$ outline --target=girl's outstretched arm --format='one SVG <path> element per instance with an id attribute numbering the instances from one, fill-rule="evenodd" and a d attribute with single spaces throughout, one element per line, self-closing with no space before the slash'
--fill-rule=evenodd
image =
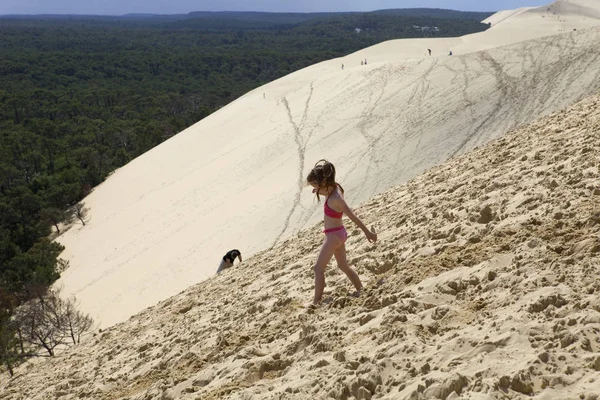
<path id="1" fill-rule="evenodd" d="M 364 224 L 353 212 L 347 204 L 343 198 L 337 199 L 342 206 L 343 212 L 363 231 L 369 242 L 375 242 L 377 239 L 377 234 L 373 231 L 368 229 Z"/>

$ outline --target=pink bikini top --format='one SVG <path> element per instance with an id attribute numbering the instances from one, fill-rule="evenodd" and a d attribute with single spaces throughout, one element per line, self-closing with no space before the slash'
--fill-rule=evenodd
<path id="1" fill-rule="evenodd" d="M 329 217 L 336 219 L 341 219 L 343 215 L 343 212 L 338 212 L 332 209 L 328 206 L 328 199 L 329 197 L 328 196 L 324 204 L 324 214 Z"/>

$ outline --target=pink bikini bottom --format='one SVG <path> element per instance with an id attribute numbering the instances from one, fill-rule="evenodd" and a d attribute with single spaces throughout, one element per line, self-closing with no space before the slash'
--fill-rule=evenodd
<path id="1" fill-rule="evenodd" d="M 340 238 L 343 244 L 345 242 L 347 238 L 347 232 L 344 226 L 340 226 L 338 227 L 332 228 L 324 230 L 323 231 L 324 234 L 329 235 L 334 235 Z"/>

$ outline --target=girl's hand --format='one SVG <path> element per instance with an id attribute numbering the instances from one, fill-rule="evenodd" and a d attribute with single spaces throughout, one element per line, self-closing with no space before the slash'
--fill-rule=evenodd
<path id="1" fill-rule="evenodd" d="M 370 231 L 365 231 L 365 234 L 369 242 L 376 242 L 377 240 L 377 235 L 373 226 L 372 226 Z"/>

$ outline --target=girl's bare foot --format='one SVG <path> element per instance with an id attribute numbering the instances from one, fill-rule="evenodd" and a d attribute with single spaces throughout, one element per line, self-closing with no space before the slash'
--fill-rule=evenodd
<path id="1" fill-rule="evenodd" d="M 320 305 L 320 303 L 317 303 L 311 302 L 304 305 L 304 308 L 308 310 L 313 310 L 317 309 Z"/>

